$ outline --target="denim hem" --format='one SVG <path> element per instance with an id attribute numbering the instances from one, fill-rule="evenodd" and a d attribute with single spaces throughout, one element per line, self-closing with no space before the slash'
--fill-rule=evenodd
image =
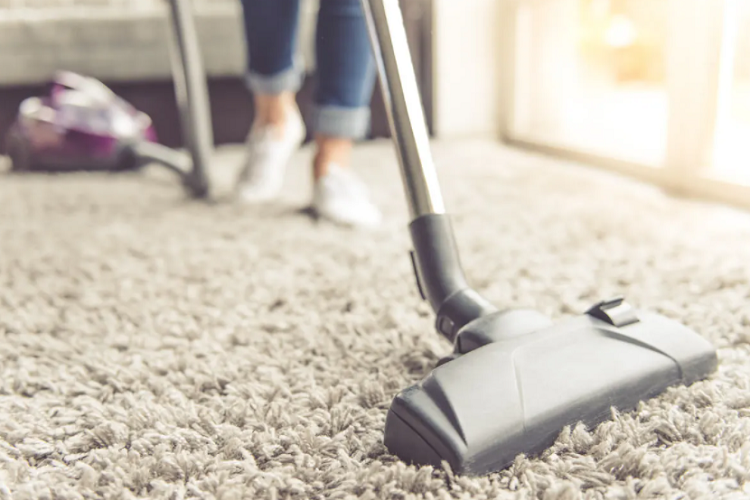
<path id="1" fill-rule="evenodd" d="M 311 119 L 311 128 L 316 134 L 353 139 L 362 139 L 368 134 L 370 127 L 370 107 L 348 107 L 318 104 L 314 107 Z"/>
<path id="2" fill-rule="evenodd" d="M 301 88 L 304 80 L 304 67 L 301 61 L 297 61 L 290 67 L 271 75 L 265 75 L 249 70 L 245 77 L 245 81 L 250 91 L 257 93 L 274 95 L 285 91 L 296 92 Z"/>

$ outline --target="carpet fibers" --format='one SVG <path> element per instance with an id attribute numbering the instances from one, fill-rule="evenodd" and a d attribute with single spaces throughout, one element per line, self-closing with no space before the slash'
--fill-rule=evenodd
<path id="1" fill-rule="evenodd" d="M 407 213 L 391 144 L 381 142 L 358 147 L 354 157 L 385 213 L 385 226 L 373 232 L 353 231 L 310 220 L 301 210 L 309 196 L 309 149 L 302 149 L 291 168 L 284 197 L 270 206 L 244 207 L 224 200 L 209 204 L 186 201 L 173 181 L 158 172 L 116 176 L 93 174 L 7 176 L 0 178 L 0 499 L 164 498 L 277 499 L 294 498 L 475 499 L 750 499 L 750 215 L 713 205 L 670 198 L 653 188 L 591 169 L 482 142 L 435 143 L 434 154 L 470 281 L 493 302 L 504 307 L 534 307 L 558 319 L 581 312 L 598 299 L 622 293 L 632 302 L 681 320 L 718 346 L 721 366 L 709 380 L 670 390 L 631 413 L 617 414 L 594 429 L 567 428 L 553 446 L 537 457 L 519 456 L 508 470 L 483 478 L 459 477 L 448 470 L 407 466 L 388 454 L 382 443 L 384 420 L 392 396 L 423 377 L 451 347 L 433 332 L 432 313 L 416 292 L 408 256 Z M 215 173 L 224 190 L 241 151 L 230 149 L 219 153 Z"/>

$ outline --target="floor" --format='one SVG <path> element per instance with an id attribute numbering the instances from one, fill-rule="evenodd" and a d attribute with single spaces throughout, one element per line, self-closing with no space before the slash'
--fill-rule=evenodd
<path id="1" fill-rule="evenodd" d="M 519 457 L 509 470 L 484 478 L 457 477 L 448 471 L 407 466 L 388 454 L 382 443 L 384 419 L 392 396 L 425 376 L 451 347 L 434 333 L 431 311 L 418 297 L 408 256 L 407 211 L 391 144 L 379 142 L 358 147 L 354 159 L 385 213 L 385 225 L 375 232 L 351 231 L 308 219 L 302 210 L 309 196 L 309 148 L 300 152 L 292 165 L 284 198 L 269 207 L 242 207 L 224 198 L 241 151 L 231 147 L 216 154 L 217 203 L 187 202 L 171 178 L 158 170 L 130 175 L 7 176 L 0 178 L 0 499 L 53 498 L 315 498 L 634 499 L 638 498 L 741 499 L 750 495 L 750 215 L 719 206 L 669 198 L 654 188 L 589 168 L 478 141 L 434 143 L 434 155 L 470 282 L 501 307 L 535 307 L 557 319 L 579 313 L 599 299 L 622 293 L 632 302 L 680 319 L 719 347 L 720 367 L 709 380 L 678 388 L 591 429 L 567 429 L 541 457 Z"/>

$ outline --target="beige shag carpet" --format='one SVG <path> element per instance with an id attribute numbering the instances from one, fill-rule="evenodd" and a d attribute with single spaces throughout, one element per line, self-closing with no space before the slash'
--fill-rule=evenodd
<path id="1" fill-rule="evenodd" d="M 309 148 L 301 151 L 290 170 L 288 191 L 276 205 L 252 208 L 221 201 L 211 205 L 186 201 L 172 179 L 154 171 L 131 175 L 8 176 L 0 178 L 0 499 L 164 498 L 277 499 L 295 498 L 471 499 L 750 499 L 750 215 L 718 206 L 672 199 L 651 187 L 591 169 L 482 142 L 436 142 L 434 154 L 471 283 L 500 306 L 537 308 L 557 318 L 581 312 L 598 299 L 623 292 L 631 302 L 682 320 L 713 341 L 720 350 L 720 369 L 710 380 L 673 390 L 593 429 L 565 429 L 554 446 L 538 457 L 519 457 L 509 470 L 484 478 L 456 477 L 448 471 L 407 466 L 388 454 L 382 444 L 384 418 L 393 394 L 425 376 L 450 346 L 433 332 L 431 311 L 417 296 L 408 255 L 407 214 L 394 154 L 388 142 L 360 146 L 354 158 L 386 214 L 385 227 L 375 232 L 352 231 L 313 221 L 300 212 L 309 195 Z M 240 154 L 233 148 L 220 153 L 215 172 L 225 187 Z"/>

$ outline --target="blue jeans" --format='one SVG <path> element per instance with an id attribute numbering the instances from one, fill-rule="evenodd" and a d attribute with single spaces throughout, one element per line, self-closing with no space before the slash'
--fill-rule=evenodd
<path id="1" fill-rule="evenodd" d="M 359 0 L 320 0 L 317 22 L 315 47 L 317 76 L 311 127 L 316 134 L 356 139 L 366 136 L 370 121 L 370 102 L 376 78 L 376 70 L 368 36 L 365 17 Z M 301 0 L 242 0 L 249 59 L 247 81 L 251 91 L 266 94 L 277 94 L 284 91 L 296 92 L 301 86 L 304 76 L 304 67 L 296 56 L 297 35 Z"/>

